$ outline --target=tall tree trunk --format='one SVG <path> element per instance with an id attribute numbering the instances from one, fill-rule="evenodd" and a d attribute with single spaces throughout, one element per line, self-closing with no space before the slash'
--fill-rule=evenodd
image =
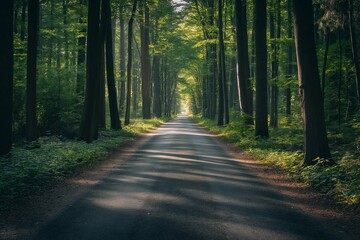
<path id="1" fill-rule="evenodd" d="M 25 39 L 25 30 L 26 14 L 27 0 L 23 0 L 22 2 L 22 6 L 21 21 L 20 36 L 20 40 L 24 41 Z"/>
<path id="2" fill-rule="evenodd" d="M 85 60 L 86 52 L 85 54 L 86 42 L 86 27 L 82 25 L 86 22 L 82 19 L 85 17 L 81 14 L 78 21 L 81 26 L 78 39 L 78 44 L 77 65 L 77 74 L 76 89 L 76 93 L 81 96 L 85 95 L 84 94 L 85 82 L 84 80 L 85 76 Z M 80 3 L 83 7 L 86 5 L 84 1 L 85 0 L 81 0 Z"/>
<path id="3" fill-rule="evenodd" d="M 99 102 L 98 100 L 99 113 L 98 122 L 99 128 L 104 129 L 106 128 L 106 108 L 105 87 L 105 52 L 106 30 L 106 17 L 105 8 L 101 6 L 100 32 L 100 47 L 99 51 L 100 65 L 100 74 L 99 81 L 100 79 L 99 92 Z M 102 0 L 101 5 L 105 2 Z"/>
<path id="4" fill-rule="evenodd" d="M 342 38 L 341 34 L 342 30 L 340 28 L 338 33 L 339 47 L 339 70 L 338 87 L 338 123 L 340 126 L 341 120 L 341 91 L 342 87 L 343 69 L 342 71 L 343 65 L 343 53 Z"/>
<path id="5" fill-rule="evenodd" d="M 0 119 L 0 156 L 7 153 L 11 150 L 12 142 L 12 123 L 13 101 L 13 47 L 13 17 L 14 5 L 13 1 L 4 1 L 0 9 L 0 24 L 1 28 L 0 49 L 0 105 L 1 112 Z"/>
<path id="6" fill-rule="evenodd" d="M 65 48 L 64 52 L 65 56 L 65 69 L 68 70 L 69 70 L 70 61 L 69 50 L 69 39 L 67 26 L 68 24 L 68 4 L 68 0 L 63 0 L 63 16 L 64 32 L 64 36 Z"/>
<path id="7" fill-rule="evenodd" d="M 153 108 L 153 112 L 156 117 L 159 118 L 162 116 L 161 101 L 161 96 L 160 75 L 160 58 L 159 54 L 155 53 L 154 52 L 153 60 L 152 71 L 152 75 L 154 87 Z M 159 35 L 158 37 L 158 18 L 156 15 L 155 19 L 154 34 L 154 42 L 153 44 L 157 47 Z"/>
<path id="8" fill-rule="evenodd" d="M 278 51 L 277 40 L 280 36 L 280 14 L 277 14 L 277 11 L 281 11 L 279 10 L 280 5 L 278 0 L 275 4 L 273 0 L 272 2 L 273 9 L 270 13 L 270 37 L 273 41 L 271 44 L 272 51 L 271 74 L 272 82 L 273 82 L 270 86 L 270 126 L 274 127 L 278 127 L 278 89 L 277 85 L 278 79 L 278 62 L 277 57 Z M 276 15 L 276 20 L 275 18 Z"/>
<path id="9" fill-rule="evenodd" d="M 267 96 L 267 55 L 266 32 L 266 25 L 267 20 L 266 11 L 266 0 L 257 0 L 255 3 L 256 12 L 255 23 L 255 37 L 256 59 L 256 105 L 255 128 L 255 136 L 269 137 L 268 126 Z"/>
<path id="10" fill-rule="evenodd" d="M 134 0 L 132 9 L 132 13 L 128 24 L 128 55 L 127 74 L 127 95 L 126 102 L 125 121 L 124 125 L 129 125 L 130 123 L 130 113 L 131 95 L 131 85 L 132 77 L 131 73 L 132 67 L 132 46 L 133 28 L 133 24 L 135 12 L 136 12 L 137 0 Z"/>
<path id="11" fill-rule="evenodd" d="M 358 54 L 357 43 L 355 26 L 354 21 L 353 4 L 353 0 L 348 0 L 349 8 L 349 21 L 350 35 L 352 50 L 353 59 L 355 68 L 356 84 L 357 92 L 358 102 L 360 102 L 360 68 L 358 58 Z"/>
<path id="12" fill-rule="evenodd" d="M 293 72 L 293 44 L 291 41 L 288 45 L 288 56 L 287 75 L 288 82 L 290 82 L 292 78 Z M 287 36 L 290 40 L 293 36 L 292 27 L 293 29 L 292 23 L 293 19 L 292 18 L 292 1 L 288 1 L 287 9 L 288 13 L 287 30 Z M 289 116 L 291 115 L 291 97 L 292 95 L 290 86 L 288 86 L 285 91 L 286 101 L 286 115 Z"/>
<path id="13" fill-rule="evenodd" d="M 224 35 L 223 30 L 223 0 L 219 0 L 218 3 L 218 21 L 219 37 L 218 35 L 219 40 L 219 110 L 218 125 L 223 125 L 223 120 L 224 119 L 220 120 L 221 115 L 220 113 L 221 109 L 220 106 L 222 103 L 223 107 L 223 112 L 225 120 L 225 124 L 229 124 L 229 118 L 228 97 L 227 85 L 226 76 L 226 69 L 225 64 L 226 66 L 225 53 Z M 222 85 L 221 87 L 220 89 L 220 85 Z"/>
<path id="14" fill-rule="evenodd" d="M 99 37 L 100 29 L 100 0 L 92 0 L 88 2 L 88 20 L 87 43 L 87 53 L 86 57 L 87 61 L 87 76 L 84 109 L 82 116 L 80 130 L 80 139 L 88 142 L 92 142 L 93 140 L 97 139 L 98 135 L 98 121 L 99 109 L 98 105 L 99 99 L 99 91 L 100 83 L 99 79 L 100 75 L 100 57 L 99 59 L 100 41 Z"/>
<path id="15" fill-rule="evenodd" d="M 121 6 L 119 11 L 120 29 L 120 72 L 119 93 L 119 112 L 120 116 L 124 116 L 125 96 L 125 75 L 126 67 L 125 60 L 126 62 L 125 55 L 125 30 L 124 11 L 123 6 Z"/>
<path id="16" fill-rule="evenodd" d="M 323 99 L 321 92 L 319 74 L 314 36 L 313 13 L 312 0 L 294 0 L 293 4 L 294 14 L 294 31 L 296 47 L 298 69 L 299 89 L 301 101 L 301 108 L 303 121 L 304 135 L 304 158 L 302 164 L 307 165 L 316 164 L 318 158 L 331 159 L 331 156 L 328 143 L 325 122 L 324 118 Z"/>
<path id="17" fill-rule="evenodd" d="M 28 38 L 27 71 L 26 99 L 26 140 L 30 142 L 37 140 L 38 136 L 37 131 L 37 115 L 36 92 L 37 68 L 37 55 L 38 41 L 39 19 L 39 0 L 29 0 L 28 23 Z"/>
<path id="18" fill-rule="evenodd" d="M 107 81 L 109 100 L 109 106 L 111 122 L 111 129 L 117 130 L 121 128 L 121 124 L 119 118 L 119 114 L 117 102 L 117 96 L 115 83 L 114 66 L 113 33 L 111 15 L 111 8 L 109 0 L 102 0 L 102 6 L 105 10 L 106 40 L 106 65 Z"/>
<path id="19" fill-rule="evenodd" d="M 330 32 L 328 28 L 327 27 L 325 34 L 325 48 L 323 64 L 322 73 L 322 94 L 323 98 L 325 97 L 325 93 L 326 75 L 326 70 L 327 66 L 328 54 L 330 42 Z"/>
<path id="20" fill-rule="evenodd" d="M 250 70 L 248 52 L 248 43 L 246 9 L 246 1 L 240 0 L 235 2 L 236 31 L 237 61 L 237 77 L 240 107 L 242 112 L 248 116 L 248 121 L 246 122 L 250 124 L 253 122 L 252 117 L 252 103 L 251 105 L 252 97 L 251 89 L 250 82 Z"/>
<path id="21" fill-rule="evenodd" d="M 142 18 L 140 22 L 141 42 L 141 55 L 142 89 L 142 113 L 144 119 L 151 119 L 151 95 L 150 62 L 149 46 L 150 42 L 149 35 L 149 23 L 150 25 L 149 16 L 149 8 L 146 0 L 142 0 L 142 4 L 141 13 Z"/>

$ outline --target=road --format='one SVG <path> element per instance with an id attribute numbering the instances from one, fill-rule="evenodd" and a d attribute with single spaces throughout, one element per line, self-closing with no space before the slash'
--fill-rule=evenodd
<path id="1" fill-rule="evenodd" d="M 287 203 L 287 199 L 265 182 L 239 163 L 211 136 L 185 116 L 180 116 L 159 128 L 147 138 L 145 143 L 135 150 L 128 160 L 119 166 L 88 191 L 83 194 L 53 219 L 40 228 L 32 239 L 57 240 L 70 240 L 75 239 L 84 240 L 167 239 L 240 239 L 244 240 L 249 239 L 335 239 L 324 230 L 314 219 Z"/>

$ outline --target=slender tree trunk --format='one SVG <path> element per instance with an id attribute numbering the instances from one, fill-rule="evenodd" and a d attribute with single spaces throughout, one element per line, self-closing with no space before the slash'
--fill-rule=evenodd
<path id="1" fill-rule="evenodd" d="M 12 141 L 12 124 L 13 102 L 13 51 L 13 17 L 14 5 L 13 1 L 5 1 L 1 4 L 0 13 L 0 24 L 1 28 L 0 31 L 1 35 L 0 42 L 0 105 L 1 112 L 0 119 L 0 156 L 6 154 L 11 151 Z"/>
<path id="2" fill-rule="evenodd" d="M 257 0 L 255 3 L 256 12 L 255 23 L 255 30 L 256 64 L 256 105 L 255 128 L 255 136 L 269 137 L 268 126 L 267 96 L 267 55 L 266 32 L 266 24 L 267 20 L 266 13 L 266 0 Z"/>
<path id="3" fill-rule="evenodd" d="M 102 0 L 102 6 L 105 10 L 106 44 L 106 65 L 107 81 L 109 100 L 109 106 L 111 122 L 111 129 L 117 130 L 121 128 L 121 124 L 119 118 L 119 114 L 117 102 L 117 96 L 115 83 L 114 66 L 113 33 L 112 29 L 111 12 L 111 8 L 109 0 Z"/>
<path id="4" fill-rule="evenodd" d="M 119 15 L 120 17 L 120 73 L 119 94 L 119 110 L 120 116 L 124 116 L 125 96 L 125 77 L 126 67 L 125 60 L 126 62 L 125 55 L 125 29 L 124 12 L 123 7 L 120 7 Z"/>
<path id="5" fill-rule="evenodd" d="M 314 36 L 313 13 L 312 0 L 294 0 L 293 4 L 294 14 L 294 29 L 296 49 L 298 69 L 299 89 L 301 101 L 301 107 L 304 129 L 304 158 L 302 164 L 305 165 L 309 165 L 317 163 L 317 158 L 331 159 L 331 156 L 328 143 L 325 122 L 324 118 L 323 99 L 321 92 L 319 74 Z"/>
<path id="6" fill-rule="evenodd" d="M 20 40 L 24 41 L 25 39 L 25 31 L 26 13 L 27 1 L 25 0 L 22 1 L 22 6 L 21 21 L 20 36 Z"/>
<path id="7" fill-rule="evenodd" d="M 100 65 L 100 74 L 99 81 L 100 79 L 99 92 L 99 99 L 98 103 L 99 113 L 98 122 L 99 128 L 104 129 L 106 128 L 106 107 L 105 86 L 105 52 L 106 30 L 106 17 L 105 8 L 101 6 L 100 32 L 100 47 L 99 51 Z M 101 3 L 102 5 L 104 2 L 104 0 L 102 0 Z"/>
<path id="8" fill-rule="evenodd" d="M 248 43 L 246 9 L 246 1 L 240 0 L 235 2 L 236 31 L 237 61 L 237 77 L 240 107 L 242 112 L 248 116 L 248 121 L 246 122 L 250 124 L 253 122 L 252 117 L 252 94 L 248 94 L 253 90 L 251 90 L 250 81 L 250 70 L 248 52 Z"/>
<path id="9" fill-rule="evenodd" d="M 64 36 L 65 48 L 64 52 L 65 56 L 65 69 L 68 70 L 69 70 L 70 61 L 69 50 L 69 39 L 67 26 L 68 24 L 68 15 L 68 0 L 63 0 L 63 14 L 64 32 Z"/>
<path id="10" fill-rule="evenodd" d="M 356 31 L 354 21 L 353 4 L 353 0 L 348 0 L 349 8 L 349 21 L 350 35 L 352 50 L 353 59 L 355 68 L 356 84 L 357 92 L 358 102 L 360 102 L 360 68 L 358 58 L 358 51 L 357 46 Z"/>
<path id="11" fill-rule="evenodd" d="M 126 102 L 125 121 L 124 125 L 129 125 L 130 123 L 130 113 L 131 95 L 131 84 L 132 78 L 131 74 L 132 66 L 132 46 L 133 28 L 133 24 L 135 12 L 136 12 L 137 0 L 134 0 L 132 9 L 132 13 L 128 24 L 128 55 L 127 74 L 127 95 Z"/>
<path id="12" fill-rule="evenodd" d="M 291 81 L 293 74 L 293 44 L 291 41 L 288 46 L 288 60 L 287 71 L 288 77 L 287 77 L 289 82 Z M 292 1 L 288 1 L 287 12 L 288 10 L 287 32 L 287 36 L 289 39 L 293 38 L 292 25 L 292 20 L 293 22 L 292 15 Z M 290 86 L 288 86 L 285 91 L 286 101 L 286 115 L 289 116 L 291 115 L 291 98 L 292 94 Z"/>
<path id="13" fill-rule="evenodd" d="M 149 35 L 149 9 L 147 5 L 147 0 L 142 0 L 142 15 L 141 13 L 142 18 L 140 23 L 141 41 L 141 59 L 142 81 L 142 113 L 144 119 L 151 119 L 151 95 L 150 62 L 149 46 L 150 42 Z"/>
<path id="14" fill-rule="evenodd" d="M 223 125 L 223 119 L 220 120 L 220 116 L 225 118 L 225 124 L 229 124 L 229 116 L 228 99 L 228 95 L 226 77 L 226 69 L 225 64 L 226 66 L 225 53 L 224 37 L 223 28 L 223 0 L 219 0 L 218 3 L 218 21 L 219 37 L 218 35 L 219 40 L 219 108 L 218 125 Z M 221 111 L 223 111 L 224 116 L 221 116 L 220 110 Z M 223 105 L 223 109 L 221 109 L 220 105 Z"/>
<path id="15" fill-rule="evenodd" d="M 330 34 L 329 29 L 326 29 L 325 36 L 325 47 L 324 58 L 322 72 L 322 93 L 323 99 L 325 96 L 325 92 L 326 76 L 326 72 L 328 56 L 328 52 L 330 43 Z"/>
<path id="16" fill-rule="evenodd" d="M 80 32 L 79 31 L 78 44 L 77 65 L 77 74 L 76 89 L 76 93 L 83 97 L 84 94 L 84 90 L 85 86 L 84 82 L 85 76 L 85 60 L 86 36 L 86 27 L 82 25 Z M 84 19 L 83 21 L 84 16 L 80 15 L 78 23 L 81 25 L 85 24 L 84 23 Z M 85 6 L 84 0 L 81 0 L 80 3 L 83 6 Z"/>
<path id="17" fill-rule="evenodd" d="M 37 56 L 39 21 L 39 0 L 29 0 L 28 25 L 28 43 L 27 66 L 27 74 L 26 97 L 26 140 L 30 142 L 37 140 L 38 136 L 37 131 L 37 115 L 36 92 L 37 68 Z"/>
<path id="18" fill-rule="evenodd" d="M 342 71 L 343 65 L 343 51 L 341 31 L 340 29 L 338 34 L 339 46 L 339 71 L 338 88 L 338 123 L 340 126 L 341 122 L 341 90 L 342 86 L 343 70 Z"/>
<path id="19" fill-rule="evenodd" d="M 98 135 L 98 121 L 99 109 L 98 105 L 99 99 L 99 93 L 100 83 L 99 79 L 100 75 L 100 60 L 99 56 L 100 50 L 100 41 L 99 37 L 100 31 L 100 0 L 92 0 L 88 2 L 88 20 L 87 43 L 87 53 L 86 57 L 87 61 L 87 77 L 85 97 L 84 109 L 81 121 L 80 134 L 80 139 L 88 142 L 92 142 L 93 140 L 97 139 Z"/>

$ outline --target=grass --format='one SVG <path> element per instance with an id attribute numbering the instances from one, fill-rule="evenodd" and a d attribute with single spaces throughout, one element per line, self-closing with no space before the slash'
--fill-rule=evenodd
<path id="1" fill-rule="evenodd" d="M 89 144 L 85 142 L 61 138 L 54 136 L 40 138 L 38 142 L 41 147 L 33 149 L 28 149 L 24 146 L 14 147 L 9 155 L 4 157 L 0 157 L 0 211 L 5 211 L 10 209 L 11 205 L 15 202 L 23 201 L 28 197 L 41 191 L 47 187 L 64 180 L 82 171 L 85 167 L 90 165 L 95 162 L 105 159 L 108 154 L 121 146 L 134 142 L 137 137 L 164 122 L 164 120 L 158 119 L 143 120 L 141 119 L 133 119 L 131 125 L 124 127 L 122 131 L 105 130 L 100 132 L 98 140 L 94 141 Z"/>
<path id="2" fill-rule="evenodd" d="M 332 166 L 324 166 L 320 164 L 312 166 L 304 167 L 300 165 L 303 155 L 303 140 L 302 125 L 300 119 L 292 119 L 291 124 L 285 116 L 280 119 L 280 127 L 276 128 L 270 128 L 270 138 L 259 138 L 254 136 L 254 126 L 248 126 L 240 119 L 233 121 L 229 125 L 221 127 L 217 126 L 215 121 L 194 117 L 196 121 L 214 133 L 218 134 L 223 137 L 229 142 L 234 143 L 236 147 L 260 160 L 264 163 L 283 170 L 294 178 L 300 180 L 322 192 L 332 197 L 339 203 L 345 207 L 360 210 L 360 162 L 358 158 L 360 152 L 360 134 L 360 125 L 356 123 L 338 126 L 330 126 L 328 134 L 330 146 L 336 164 Z"/>

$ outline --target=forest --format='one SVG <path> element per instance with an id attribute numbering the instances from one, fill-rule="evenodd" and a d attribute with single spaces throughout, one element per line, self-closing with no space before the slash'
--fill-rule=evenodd
<path id="1" fill-rule="evenodd" d="M 84 167 L 104 157 L 119 146 L 133 142 L 137 136 L 181 113 L 185 113 L 208 129 L 234 144 L 241 150 L 332 197 L 335 201 L 348 207 L 358 208 L 360 204 L 360 163 L 358 158 L 360 151 L 360 71 L 358 49 L 360 1 L 352 0 L 129 0 L 8 0 L 0 2 L 0 194 L 1 211 L 7 208 L 6 202 L 23 196 L 71 176 Z"/>

